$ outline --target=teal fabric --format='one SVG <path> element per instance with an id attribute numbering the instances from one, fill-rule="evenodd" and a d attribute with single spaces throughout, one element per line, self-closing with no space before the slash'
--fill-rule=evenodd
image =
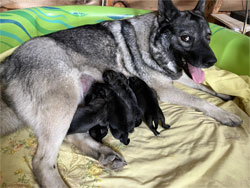
<path id="1" fill-rule="evenodd" d="M 82 25 L 99 23 L 103 21 L 124 19 L 150 12 L 151 11 L 136 9 L 111 7 L 91 6 L 82 6 L 77 5 L 73 6 L 45 7 L 30 8 L 10 11 L 0 13 L 0 54 L 12 48 L 20 45 L 31 38 L 43 35 L 57 31 Z M 250 75 L 249 70 L 250 38 L 214 24 L 209 24 L 212 31 L 211 46 L 216 56 L 218 61 L 216 64 L 219 68 L 227 70 L 240 75 Z"/>

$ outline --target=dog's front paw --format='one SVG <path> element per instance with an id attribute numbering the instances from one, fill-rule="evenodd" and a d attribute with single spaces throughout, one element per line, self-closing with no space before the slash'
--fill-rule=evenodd
<path id="1" fill-rule="evenodd" d="M 100 151 L 99 162 L 105 167 L 114 170 L 118 170 L 123 168 L 127 164 L 124 158 L 114 151 L 108 147 L 106 146 L 101 146 L 99 153 Z"/>
<path id="2" fill-rule="evenodd" d="M 243 122 L 241 118 L 238 116 L 232 113 L 226 111 L 222 109 L 218 109 L 218 110 L 211 111 L 207 114 L 212 117 L 222 124 L 225 125 L 234 127 L 236 126 L 240 126 L 242 123 Z"/>
<path id="3" fill-rule="evenodd" d="M 234 98 L 234 96 L 224 94 L 218 93 L 217 92 L 216 96 L 225 101 L 233 100 Z"/>

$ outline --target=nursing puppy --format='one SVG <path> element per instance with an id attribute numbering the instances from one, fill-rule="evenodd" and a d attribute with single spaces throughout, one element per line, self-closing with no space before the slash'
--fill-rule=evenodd
<path id="1" fill-rule="evenodd" d="M 163 128 L 167 129 L 171 127 L 170 126 L 165 124 L 165 118 L 161 109 L 160 109 L 158 101 L 156 92 L 152 89 L 142 80 L 137 77 L 130 77 L 129 80 L 129 85 L 135 94 L 138 102 L 138 104 L 143 113 L 144 121 L 145 119 L 146 124 L 149 128 L 155 135 L 156 136 L 160 134 L 157 130 L 158 126 L 158 122 L 160 121 Z"/>
<path id="2" fill-rule="evenodd" d="M 69 130 L 67 134 L 84 133 L 88 131 L 93 138 L 98 141 L 101 141 L 103 137 L 107 134 L 109 128 L 112 134 L 116 139 L 120 140 L 123 144 L 128 145 L 130 141 L 128 137 L 129 133 L 133 131 L 134 127 L 141 123 L 142 119 L 142 114 L 138 106 L 136 101 L 130 97 L 131 94 L 134 98 L 134 95 L 130 87 L 123 81 L 128 82 L 125 76 L 112 70 L 108 70 L 103 73 L 103 78 L 107 84 L 101 83 L 94 83 L 90 90 L 85 98 L 85 103 L 78 106 L 78 107 L 71 123 Z"/>
<path id="3" fill-rule="evenodd" d="M 104 104 L 99 105 L 99 100 L 95 101 L 96 97 L 90 97 L 93 95 L 97 95 L 99 94 L 94 92 L 101 90 L 101 88 L 93 89 L 97 86 L 94 85 L 91 90 L 86 97 L 86 99 L 91 98 L 93 104 L 98 103 L 92 109 L 91 114 L 94 114 L 95 119 L 83 112 L 85 111 L 84 107 L 85 108 L 89 109 L 89 103 L 85 101 L 85 106 L 78 107 L 71 124 L 68 133 L 76 133 L 85 132 L 89 131 L 91 137 L 100 142 L 102 141 L 102 138 L 106 136 L 108 132 L 108 127 L 102 126 L 95 123 L 100 119 L 105 119 L 109 126 L 114 137 L 118 139 L 126 145 L 129 143 L 128 135 L 128 131 L 124 131 L 124 127 L 126 128 L 130 127 L 130 129 L 140 125 L 142 117 L 143 116 L 148 127 L 156 135 L 160 134 L 157 130 L 158 126 L 158 122 L 160 121 L 163 127 L 167 129 L 171 126 L 165 124 L 165 118 L 159 106 L 156 92 L 148 86 L 145 82 L 140 79 L 136 77 L 130 77 L 128 80 L 123 74 L 110 70 L 104 72 L 103 77 L 107 84 L 99 84 L 98 86 L 103 87 L 106 91 L 110 86 L 119 97 L 115 100 L 117 96 L 113 93 L 109 91 L 109 96 L 101 95 L 105 97 L 101 100 L 105 100 L 106 106 L 109 108 L 103 108 Z M 96 126 L 90 128 L 86 122 L 87 117 L 89 122 L 96 124 Z M 123 120 L 122 116 L 127 116 L 129 113 L 130 120 Z M 118 106 L 120 100 L 126 101 L 127 105 L 122 104 Z M 131 123 L 131 120 L 139 118 L 135 123 L 136 124 Z M 129 110 L 134 107 L 135 111 L 138 110 L 134 115 L 134 110 Z M 108 115 L 109 117 L 104 117 L 104 115 Z M 122 113 L 126 111 L 126 115 Z M 122 123 L 126 121 L 126 124 Z M 136 99 L 134 98 L 136 95 Z M 100 111 L 101 113 L 97 113 Z M 102 112 L 105 111 L 106 113 Z"/>
<path id="4" fill-rule="evenodd" d="M 85 99 L 85 106 L 81 105 L 78 107 L 69 129 L 68 134 L 85 132 L 89 131 L 92 138 L 99 142 L 108 134 L 108 127 L 104 126 L 108 124 L 114 137 L 118 139 L 126 145 L 129 143 L 128 132 L 124 127 L 128 129 L 132 132 L 132 129 L 140 124 L 143 116 L 147 125 L 156 136 L 160 133 L 157 130 L 159 120 L 163 127 L 167 129 L 171 126 L 165 124 L 165 118 L 158 104 L 157 95 L 153 89 L 149 88 L 145 82 L 136 77 L 130 77 L 129 81 L 123 74 L 110 70 L 104 72 L 103 78 L 107 84 L 94 84 Z M 105 91 L 110 95 L 101 95 L 101 100 L 94 96 L 100 95 L 102 87 L 104 91 L 110 89 L 107 87 L 113 88 L 114 92 L 119 96 L 115 101 L 116 96 L 114 93 Z M 129 114 L 131 120 L 122 120 L 121 116 L 126 116 Z M 115 103 L 120 100 L 126 101 L 126 106 L 124 102 L 117 106 L 122 101 Z M 105 125 L 102 125 L 103 123 L 99 123 L 101 118 L 101 122 L 105 119 Z M 131 121 L 138 118 L 133 125 Z M 88 100 L 91 100 L 91 107 L 89 104 Z M 101 106 L 99 100 L 102 101 Z M 126 112 L 125 115 L 121 111 Z M 126 121 L 126 124 L 122 123 Z"/>
<path id="5" fill-rule="evenodd" d="M 200 0 L 195 8 L 190 11 L 180 11 L 173 5 L 172 1 L 159 0 L 158 7 L 158 13 L 154 12 L 124 20 L 109 21 L 92 25 L 87 25 L 60 31 L 30 40 L 16 49 L 13 54 L 4 60 L 0 66 L 0 87 L 1 91 L 0 108 L 0 130 L 2 135 L 16 130 L 24 125 L 29 126 L 34 132 L 37 138 L 38 146 L 32 162 L 33 173 L 39 185 L 43 187 L 67 187 L 57 169 L 57 157 L 59 149 L 65 137 L 78 105 L 83 99 L 88 90 L 85 83 L 92 80 L 101 81 L 103 72 L 108 69 L 123 73 L 126 77 L 136 76 L 144 81 L 156 91 L 161 101 L 191 107 L 213 118 L 222 124 L 230 126 L 240 126 L 242 121 L 239 117 L 216 106 L 206 101 L 181 91 L 173 86 L 173 80 L 222 98 L 229 99 L 226 95 L 218 94 L 201 85 L 204 75 L 200 68 L 208 68 L 215 64 L 216 59 L 209 45 L 211 32 L 208 24 L 204 17 L 205 0 Z M 119 169 L 126 165 L 124 158 L 112 149 L 97 142 L 87 133 L 80 133 L 67 136 L 67 141 L 76 145 L 83 153 L 99 160 L 102 165 L 112 169 Z M 81 76 L 88 75 L 88 77 Z"/>
<path id="6" fill-rule="evenodd" d="M 134 128 L 135 127 L 140 125 L 142 121 L 142 112 L 138 105 L 136 97 L 133 91 L 130 87 L 128 81 L 128 79 L 121 73 L 116 72 L 112 70 L 106 70 L 103 74 L 103 79 L 105 83 L 109 84 L 110 88 L 116 93 L 127 107 L 128 111 L 127 109 L 126 115 L 135 118 L 127 118 L 131 121 L 128 122 L 128 132 L 133 132 Z"/>
<path id="7" fill-rule="evenodd" d="M 129 87 L 127 78 L 121 73 L 116 72 L 112 70 L 105 70 L 103 74 L 103 80 L 110 88 L 114 92 L 113 96 L 113 100 L 110 100 L 108 106 L 108 114 L 109 128 L 112 134 L 116 139 L 120 140 L 123 144 L 128 145 L 130 141 L 128 137 L 129 133 L 133 132 L 135 127 L 139 125 L 142 121 L 142 113 L 137 103 L 136 97 L 130 87 Z"/>
<path id="8" fill-rule="evenodd" d="M 85 133 L 89 132 L 90 136 L 97 141 L 100 142 L 102 141 L 102 138 L 106 136 L 108 132 L 108 127 L 111 131 L 112 135 L 123 143 L 123 144 L 128 145 L 130 141 L 128 137 L 128 127 L 130 120 L 127 118 L 134 118 L 134 116 L 127 116 L 126 112 L 128 112 L 127 106 L 123 102 L 120 98 L 115 92 L 111 90 L 107 84 L 95 83 L 90 90 L 90 91 L 86 97 L 85 103 L 79 105 L 74 116 L 69 129 L 67 135 L 79 133 Z"/>
<path id="9" fill-rule="evenodd" d="M 100 127 L 107 128 L 108 124 L 108 104 L 112 99 L 113 101 L 113 93 L 106 84 L 98 83 L 94 83 L 91 88 L 90 91 L 85 98 L 85 102 L 82 102 L 78 107 L 71 123 L 67 134 L 84 133 L 85 133 L 95 126 L 99 125 Z"/>

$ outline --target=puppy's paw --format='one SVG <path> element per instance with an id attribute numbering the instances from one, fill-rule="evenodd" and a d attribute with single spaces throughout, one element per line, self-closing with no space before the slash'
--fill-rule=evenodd
<path id="1" fill-rule="evenodd" d="M 146 113 L 145 112 L 145 117 L 146 123 L 152 131 L 156 136 L 159 134 L 160 134 L 157 130 L 158 126 L 158 122 L 160 122 L 160 123 L 164 129 L 169 129 L 171 125 L 165 124 L 165 119 L 164 115 L 159 107 L 157 109 L 153 108 L 149 111 L 148 109 Z M 153 121 L 155 126 L 154 128 L 153 126 Z"/>
<path id="2" fill-rule="evenodd" d="M 153 120 L 152 116 L 145 116 L 145 122 L 148 127 L 154 134 L 156 136 L 160 134 L 157 130 L 158 126 L 158 120 L 154 121 Z M 154 123 L 156 125 L 153 125 L 153 121 Z"/>
<path id="3" fill-rule="evenodd" d="M 225 125 L 234 127 L 239 126 L 243 123 L 242 119 L 238 116 L 230 112 L 228 112 L 222 109 L 218 108 L 217 110 L 213 110 L 207 113 L 210 117 L 212 117 L 222 124 Z"/>
<path id="4" fill-rule="evenodd" d="M 162 124 L 162 127 L 165 129 L 169 129 L 171 126 L 167 124 L 163 123 L 165 124 Z"/>
<path id="5" fill-rule="evenodd" d="M 99 161 L 104 167 L 114 170 L 119 170 L 123 168 L 127 164 L 124 158 L 110 148 L 106 146 L 102 146 L 99 151 L 100 152 Z"/>

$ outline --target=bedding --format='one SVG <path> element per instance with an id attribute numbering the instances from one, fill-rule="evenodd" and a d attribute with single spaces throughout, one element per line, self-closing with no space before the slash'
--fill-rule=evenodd
<path id="1" fill-rule="evenodd" d="M 250 112 L 250 85 L 249 70 L 249 40 L 243 37 L 239 40 L 233 40 L 236 34 L 227 31 L 229 37 L 225 39 L 224 29 L 215 25 L 210 25 L 213 32 L 211 45 L 219 62 L 216 67 L 204 70 L 206 74 L 204 84 L 218 92 L 235 96 L 234 100 L 225 101 L 200 91 L 175 83 L 177 87 L 187 92 L 207 100 L 212 103 L 236 114 L 242 118 L 244 122 L 241 127 L 229 127 L 221 125 L 213 119 L 193 109 L 161 102 L 160 106 L 164 113 L 167 123 L 171 125 L 171 129 L 165 130 L 159 126 L 160 135 L 155 137 L 143 122 L 130 136 L 130 144 L 125 146 L 109 134 L 104 140 L 105 144 L 113 148 L 125 157 L 128 164 L 123 170 L 115 172 L 104 168 L 95 160 L 83 155 L 71 144 L 64 142 L 61 147 L 58 158 L 58 167 L 63 178 L 72 188 L 89 187 L 114 188 L 118 187 L 127 188 L 164 188 L 168 187 L 179 188 L 240 188 L 250 187 L 250 149 L 249 144 L 250 124 L 249 120 Z M 16 46 L 20 45 L 16 39 L 27 40 L 31 37 L 42 35 L 55 30 L 88 23 L 94 23 L 109 19 L 120 19 L 143 13 L 143 11 L 127 9 L 117 9 L 108 16 L 104 16 L 102 11 L 96 11 L 100 14 L 93 19 L 86 18 L 86 14 L 92 16 L 90 10 L 95 8 L 77 7 L 62 7 L 58 8 L 52 7 L 26 9 L 19 11 L 11 11 L 1 14 L 1 31 L 0 44 L 1 50 L 0 61 L 12 53 Z M 37 144 L 33 133 L 28 127 L 11 134 L 0 138 L 0 187 L 38 187 L 33 176 L 31 164 Z M 6 21 L 11 19 L 17 14 L 17 22 Z M 17 34 L 18 38 L 11 39 L 10 37 Z M 103 12 L 112 9 L 106 7 Z M 69 24 L 68 20 L 75 20 Z M 25 23 L 31 25 L 26 28 Z M 58 21 L 59 17 L 63 22 Z M 55 16 L 55 12 L 60 14 Z M 25 27 L 21 27 L 21 22 Z"/>
<path id="2" fill-rule="evenodd" d="M 139 127 L 130 136 L 131 143 L 127 146 L 123 145 L 109 134 L 104 140 L 104 143 L 113 148 L 124 156 L 128 164 L 123 170 L 116 172 L 105 169 L 95 160 L 83 155 L 71 144 L 64 142 L 61 147 L 58 159 L 59 170 L 65 181 L 72 187 L 98 187 L 107 188 L 114 187 L 132 188 L 130 187 L 157 188 L 175 187 L 182 188 L 190 187 L 195 188 L 205 187 L 232 188 L 237 187 L 246 188 L 250 186 L 250 149 L 249 145 L 250 141 L 249 109 L 250 103 L 250 85 L 248 76 L 239 76 L 233 73 L 213 67 L 209 69 L 205 70 L 206 76 L 205 84 L 217 91 L 236 96 L 234 100 L 226 102 L 203 92 L 192 89 L 179 84 L 175 84 L 178 88 L 207 100 L 214 104 L 234 113 L 240 116 L 244 121 L 241 127 L 229 127 L 221 125 L 213 119 L 191 109 L 166 103 L 159 103 L 164 113 L 167 123 L 171 125 L 171 129 L 167 130 L 159 127 L 160 135 L 155 137 L 144 123 Z M 32 157 L 36 149 L 36 140 L 31 130 L 27 127 L 12 134 L 5 136 L 0 139 L 1 146 L 0 153 L 1 159 L 0 182 L 1 187 L 38 187 L 34 179 L 31 169 Z"/>

